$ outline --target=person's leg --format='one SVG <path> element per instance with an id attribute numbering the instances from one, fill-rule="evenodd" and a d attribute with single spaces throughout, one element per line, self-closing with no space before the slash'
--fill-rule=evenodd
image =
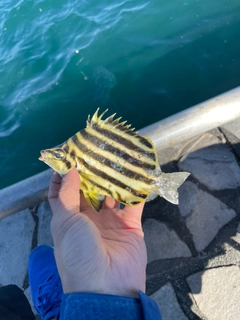
<path id="1" fill-rule="evenodd" d="M 41 316 L 43 320 L 47 320 L 54 319 L 58 312 L 61 303 L 63 291 L 61 281 L 58 272 L 54 256 L 53 248 L 44 245 L 40 245 L 34 249 L 31 253 L 29 257 L 29 262 L 28 266 L 30 287 L 33 303 L 37 313 Z"/>

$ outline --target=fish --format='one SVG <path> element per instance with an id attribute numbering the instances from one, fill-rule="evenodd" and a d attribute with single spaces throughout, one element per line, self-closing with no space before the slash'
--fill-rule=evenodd
<path id="1" fill-rule="evenodd" d="M 136 205 L 146 200 L 149 195 L 153 193 L 162 197 L 174 204 L 178 204 L 178 189 L 189 176 L 189 172 L 182 172 L 166 173 L 162 172 L 158 162 L 158 156 L 154 145 L 150 138 L 141 135 L 125 121 L 121 121 L 121 117 L 115 119 L 115 113 L 103 120 L 103 117 L 108 110 L 99 115 L 99 107 L 92 117 L 88 116 L 86 123 L 86 128 L 78 132 L 63 143 L 56 147 L 40 151 L 39 160 L 44 162 L 60 175 L 62 176 L 68 173 L 73 167 L 77 168 L 80 178 L 80 187 L 86 200 L 96 212 L 100 212 L 106 195 L 126 206 Z"/>

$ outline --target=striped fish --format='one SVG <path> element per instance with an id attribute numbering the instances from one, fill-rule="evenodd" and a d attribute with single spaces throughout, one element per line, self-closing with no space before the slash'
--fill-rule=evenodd
<path id="1" fill-rule="evenodd" d="M 120 122 L 120 118 L 114 119 L 115 113 L 104 120 L 101 119 L 107 110 L 98 116 L 98 108 L 92 118 L 88 117 L 87 124 L 85 129 L 77 133 L 62 144 L 54 148 L 43 150 L 39 159 L 47 164 L 62 176 L 76 166 L 80 176 L 81 186 L 84 196 L 93 209 L 97 211 L 101 209 L 105 195 L 111 197 L 125 205 L 136 205 L 143 201 L 148 197 L 149 193 L 154 193 L 164 198 L 174 204 L 178 204 L 178 194 L 177 189 L 185 180 L 189 174 L 185 172 L 167 173 L 162 173 L 158 163 L 157 153 L 151 140 L 138 134 L 132 127 L 124 122 Z"/>

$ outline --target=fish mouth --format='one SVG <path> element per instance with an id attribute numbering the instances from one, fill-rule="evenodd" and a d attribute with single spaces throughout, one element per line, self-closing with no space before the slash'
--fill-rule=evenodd
<path id="1" fill-rule="evenodd" d="M 40 151 L 41 156 L 38 158 L 38 160 L 43 161 L 47 160 L 46 159 L 46 152 L 47 151 L 44 150 Z"/>

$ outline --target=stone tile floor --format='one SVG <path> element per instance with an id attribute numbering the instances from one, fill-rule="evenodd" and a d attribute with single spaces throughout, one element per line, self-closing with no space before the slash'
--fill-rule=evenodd
<path id="1" fill-rule="evenodd" d="M 146 204 L 142 221 L 148 253 L 147 280 L 146 292 L 158 303 L 164 320 L 240 320 L 240 195 L 240 119 L 231 123 L 213 130 L 191 140 L 158 152 L 160 165 L 164 172 L 181 171 L 188 171 L 192 174 L 180 189 L 180 206 L 175 206 L 158 197 L 154 200 Z M 51 213 L 47 200 L 34 208 L 28 209 L 0 221 L 0 285 L 15 284 L 24 289 L 27 296 L 31 302 L 27 274 L 27 258 L 32 248 L 39 244 L 53 245 L 50 230 Z"/>

